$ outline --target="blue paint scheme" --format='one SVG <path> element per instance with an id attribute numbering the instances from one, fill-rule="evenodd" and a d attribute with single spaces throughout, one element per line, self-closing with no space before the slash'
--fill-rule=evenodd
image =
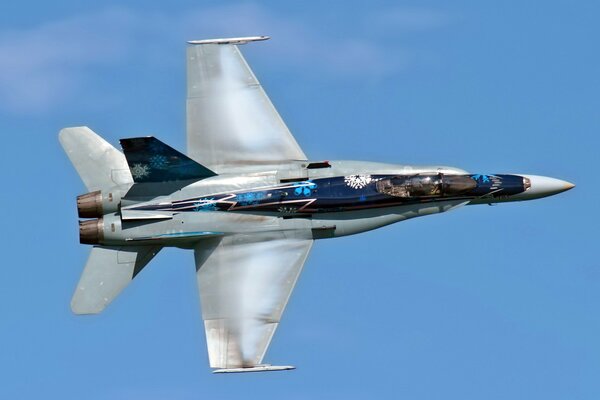
<path id="1" fill-rule="evenodd" d="M 441 200 L 469 200 L 488 196 L 494 198 L 517 194 L 525 190 L 523 178 L 515 175 L 451 175 L 435 174 L 433 175 L 372 175 L 364 186 L 355 188 L 346 182 L 346 177 L 342 176 L 281 184 L 258 191 L 254 190 L 234 193 L 224 193 L 211 196 L 177 201 L 169 205 L 147 205 L 135 209 L 141 210 L 152 210 L 185 212 L 190 211 L 249 211 L 277 213 L 285 215 L 344 211 L 431 202 Z"/>
<path id="2" fill-rule="evenodd" d="M 203 166 L 157 139 L 153 137 L 141 137 L 137 138 L 121 139 L 120 142 L 133 178 L 135 183 L 161 182 L 195 180 L 200 180 L 216 175 L 214 172 Z"/>

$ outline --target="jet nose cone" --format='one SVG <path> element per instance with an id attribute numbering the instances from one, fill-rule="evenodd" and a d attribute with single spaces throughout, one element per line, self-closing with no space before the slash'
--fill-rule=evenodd
<path id="1" fill-rule="evenodd" d="M 539 198 L 553 195 L 572 189 L 575 185 L 566 181 L 550 177 L 530 175 L 522 175 L 525 180 L 526 188 L 529 180 L 529 187 L 525 192 L 521 194 L 524 198 L 531 199 Z"/>

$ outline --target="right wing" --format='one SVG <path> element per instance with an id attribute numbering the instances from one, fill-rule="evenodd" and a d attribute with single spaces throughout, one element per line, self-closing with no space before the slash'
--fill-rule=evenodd
<path id="1" fill-rule="evenodd" d="M 195 251 L 196 269 L 210 362 L 210 367 L 225 369 L 214 372 L 243 372 L 259 370 L 265 370 L 261 363 L 312 245 L 313 239 L 299 239 L 285 238 L 282 233 L 274 233 L 269 237 L 258 235 L 238 235 L 199 241 Z M 289 369 L 292 367 L 269 367 L 268 369 Z"/>
<path id="2" fill-rule="evenodd" d="M 188 155 L 212 170 L 219 172 L 219 166 L 231 166 L 267 162 L 291 160 L 307 160 L 305 155 L 269 99 L 239 50 L 238 45 L 251 41 L 268 39 L 268 37 L 243 38 L 191 41 L 187 51 L 187 137 Z"/>

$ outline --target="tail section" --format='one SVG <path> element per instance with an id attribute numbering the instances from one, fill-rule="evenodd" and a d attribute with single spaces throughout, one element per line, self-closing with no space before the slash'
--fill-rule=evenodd
<path id="1" fill-rule="evenodd" d="M 71 308 L 75 314 L 96 314 L 102 312 L 108 304 L 112 302 L 133 279 L 160 250 L 161 246 L 134 246 L 118 247 L 96 246 L 93 247 L 72 299 Z"/>
<path id="2" fill-rule="evenodd" d="M 217 174 L 157 139 L 153 137 L 141 137 L 120 140 L 131 174 L 135 183 L 162 182 L 194 180 L 199 180 L 214 176 Z"/>
<path id="3" fill-rule="evenodd" d="M 73 127 L 62 129 L 59 134 L 59 139 L 62 146 L 89 191 L 101 190 L 119 185 L 123 185 L 133 183 L 126 160 L 123 154 L 87 127 Z"/>

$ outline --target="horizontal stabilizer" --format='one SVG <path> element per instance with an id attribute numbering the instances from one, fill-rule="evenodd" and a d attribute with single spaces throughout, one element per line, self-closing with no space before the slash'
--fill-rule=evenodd
<path id="1" fill-rule="evenodd" d="M 141 137 L 137 138 L 120 139 L 120 142 L 126 158 L 132 176 L 135 183 L 162 182 L 195 180 L 199 180 L 214 176 L 217 174 L 169 146 L 154 137 Z"/>
<path id="2" fill-rule="evenodd" d="M 96 246 L 93 247 L 72 299 L 71 308 L 75 314 L 96 314 L 102 312 L 108 304 L 118 296 L 122 291 L 160 250 L 161 246 L 134 246 L 118 247 Z"/>
<path id="3" fill-rule="evenodd" d="M 232 368 L 218 369 L 213 371 L 213 373 L 235 373 L 256 372 L 277 371 L 288 370 L 292 370 L 296 368 L 293 366 L 281 366 L 263 365 L 258 366 L 243 368 Z"/>
<path id="4" fill-rule="evenodd" d="M 59 134 L 59 140 L 63 148 L 89 191 L 100 190 L 110 188 L 117 185 L 125 185 L 133 183 L 124 155 L 90 129 L 84 126 L 82 127 L 74 127 L 62 129 Z"/>

